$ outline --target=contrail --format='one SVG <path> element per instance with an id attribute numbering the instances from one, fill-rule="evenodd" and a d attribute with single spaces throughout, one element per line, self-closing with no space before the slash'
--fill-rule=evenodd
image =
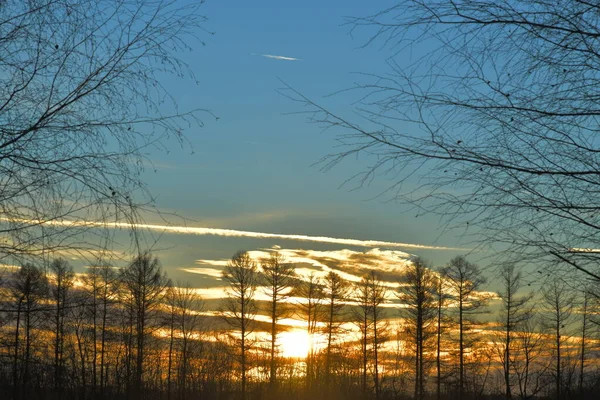
<path id="1" fill-rule="evenodd" d="M 294 234 L 287 234 L 271 233 L 214 228 L 164 225 L 146 224 L 135 224 L 134 227 L 139 228 L 157 231 L 180 234 L 187 234 L 205 236 L 244 237 L 266 239 L 278 239 L 309 242 L 339 244 L 351 246 L 372 247 L 391 247 L 434 250 L 451 250 L 464 251 L 469 249 L 460 248 L 415 244 L 373 240 L 365 240 Z M 22 222 L 31 224 L 57 226 L 81 226 L 111 228 L 129 228 L 133 225 L 126 223 L 113 223 L 63 220 L 42 221 L 38 220 L 22 220 L 18 221 L 12 220 L 12 222 Z M 8 220 L 1 217 L 0 220 Z"/>
<path id="2" fill-rule="evenodd" d="M 253 53 L 253 55 L 257 55 L 268 58 L 272 59 L 290 61 L 302 61 L 302 59 L 293 57 L 289 57 L 285 56 L 268 54 L 257 54 Z"/>

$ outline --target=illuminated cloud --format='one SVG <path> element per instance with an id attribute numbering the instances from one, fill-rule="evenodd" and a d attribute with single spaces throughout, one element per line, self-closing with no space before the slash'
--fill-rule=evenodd
<path id="1" fill-rule="evenodd" d="M 159 231 L 165 233 L 218 236 L 227 237 L 245 237 L 263 239 L 277 239 L 335 244 L 339 244 L 348 246 L 371 247 L 389 247 L 432 250 L 453 250 L 464 251 L 468 249 L 451 247 L 437 246 L 373 240 L 365 240 L 294 234 L 285 234 L 271 233 L 214 228 L 182 226 L 147 224 L 136 224 L 135 228 Z M 56 220 L 48 221 L 30 220 L 14 221 L 11 222 L 21 222 L 34 225 L 42 225 L 59 226 L 117 228 L 129 228 L 133 225 L 126 223 L 115 223 L 84 221 Z"/>
<path id="2" fill-rule="evenodd" d="M 20 265 L 6 264 L 0 263 L 0 274 L 4 271 L 18 271 L 21 267 Z"/>
<path id="3" fill-rule="evenodd" d="M 592 248 L 571 248 L 568 250 L 572 253 L 600 253 L 600 249 Z"/>
<path id="4" fill-rule="evenodd" d="M 226 297 L 226 290 L 229 288 L 226 286 L 216 286 L 212 287 L 200 288 L 195 288 L 192 290 L 204 300 L 218 300 L 222 299 Z"/>
<path id="5" fill-rule="evenodd" d="M 279 55 L 263 54 L 257 54 L 260 56 L 267 58 L 279 60 L 290 61 L 300 61 L 303 59 L 292 57 L 283 56 Z"/>
<path id="6" fill-rule="evenodd" d="M 380 280 L 388 289 L 388 299 L 384 307 L 400 308 L 404 306 L 391 294 L 397 290 L 402 275 L 413 258 L 411 254 L 395 250 L 389 250 L 373 249 L 363 252 L 346 249 L 325 251 L 298 249 L 287 249 L 274 246 L 273 248 L 248 251 L 251 258 L 260 264 L 267 260 L 276 249 L 287 263 L 293 264 L 297 275 L 299 279 L 305 280 L 312 274 L 322 279 L 331 272 L 335 272 L 347 281 L 356 283 L 360 281 L 364 276 L 374 271 Z M 187 272 L 207 275 L 219 278 L 219 270 L 212 268 L 211 267 L 181 269 Z M 198 260 L 197 263 L 207 265 L 223 267 L 229 263 L 229 259 L 219 259 L 217 260 Z M 498 298 L 496 292 L 478 291 L 472 297 L 493 300 Z M 295 304 L 302 303 L 303 299 L 290 297 L 287 301 Z M 262 296 L 263 292 L 259 290 L 257 294 L 259 300 L 269 300 L 268 296 Z M 447 307 L 452 308 L 456 306 L 450 301 Z M 224 297 L 225 292 L 221 292 Z"/>
<path id="7" fill-rule="evenodd" d="M 179 269 L 185 272 L 203 275 L 220 279 L 222 272 L 223 271 L 211 268 L 181 268 Z"/>
<path id="8" fill-rule="evenodd" d="M 325 251 L 298 249 L 283 249 L 275 245 L 272 249 L 253 250 L 248 252 L 251 257 L 259 263 L 269 258 L 273 250 L 277 250 L 288 263 L 294 264 L 296 272 L 302 280 L 312 274 L 322 277 L 333 271 L 348 281 L 357 282 L 365 275 L 372 271 L 376 271 L 381 280 L 391 287 L 396 287 L 399 276 L 410 261 L 411 255 L 402 251 L 374 249 L 363 252 L 346 249 Z M 222 267 L 227 265 L 230 260 L 224 259 L 217 260 L 197 260 L 197 264 Z M 217 269 L 209 268 L 190 268 L 182 270 L 192 273 L 204 274 L 203 270 L 210 270 L 216 273 Z"/>
<path id="9" fill-rule="evenodd" d="M 73 260 L 85 259 L 86 260 L 92 259 L 103 260 L 121 260 L 126 258 L 129 256 L 124 252 L 120 251 L 116 251 L 105 249 L 100 250 L 88 249 L 77 249 L 62 249 L 54 252 L 55 255 Z"/>
<path id="10" fill-rule="evenodd" d="M 205 265 L 209 265 L 223 267 L 227 266 L 229 264 L 229 260 L 216 260 L 198 259 L 200 260 L 196 260 L 196 264 Z"/>

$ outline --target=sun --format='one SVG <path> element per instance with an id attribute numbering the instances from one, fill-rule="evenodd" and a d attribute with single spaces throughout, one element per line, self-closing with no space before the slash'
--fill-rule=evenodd
<path id="1" fill-rule="evenodd" d="M 282 332 L 278 338 L 283 357 L 294 358 L 307 358 L 310 348 L 310 342 L 308 333 L 304 330 L 289 330 L 291 331 Z"/>

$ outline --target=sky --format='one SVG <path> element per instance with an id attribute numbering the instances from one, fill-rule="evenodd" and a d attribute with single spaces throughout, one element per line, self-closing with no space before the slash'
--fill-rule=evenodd
<path id="1" fill-rule="evenodd" d="M 322 171 L 319 160 L 336 149 L 336 138 L 298 113 L 303 107 L 279 93 L 284 83 L 335 112 L 352 113 L 354 97 L 351 93 L 332 94 L 352 86 L 361 72 L 381 73 L 386 71 L 386 59 L 392 51 L 380 45 L 363 46 L 369 37 L 366 32 L 351 32 L 344 17 L 370 15 L 390 5 L 390 1 L 272 1 L 210 0 L 201 8 L 208 19 L 199 35 L 204 43 L 190 42 L 191 51 L 179 54 L 194 73 L 198 85 L 166 76 L 163 82 L 182 110 L 207 109 L 211 113 L 202 114 L 204 127 L 193 127 L 186 132 L 189 145 L 180 146 L 175 141 L 165 143 L 169 151 L 153 151 L 147 155 L 154 163 L 146 169 L 144 178 L 159 210 L 164 212 L 169 225 L 251 232 L 256 234 L 215 234 L 211 231 L 176 230 L 162 231 L 160 226 L 151 229 L 160 238 L 152 248 L 172 277 L 199 285 L 211 285 L 210 280 L 198 280 L 198 273 L 188 272 L 197 267 L 211 268 L 211 261 L 227 260 L 238 250 L 258 251 L 278 246 L 289 251 L 367 252 L 374 250 L 405 252 L 405 256 L 396 255 L 400 261 L 412 255 L 422 256 L 440 267 L 453 256 L 467 252 L 472 246 L 453 233 L 443 233 L 436 216 L 415 217 L 415 213 L 381 195 L 392 182 L 382 177 L 357 190 L 343 183 L 368 166 L 363 158 L 346 160 L 332 170 Z M 358 242 L 291 238 L 284 235 L 352 239 Z M 155 225 L 168 225 L 155 216 L 148 216 L 145 222 Z M 358 241 L 391 242 L 386 244 L 364 243 Z M 197 260 L 213 260 L 203 264 Z M 407 246 L 389 243 L 412 244 Z"/>

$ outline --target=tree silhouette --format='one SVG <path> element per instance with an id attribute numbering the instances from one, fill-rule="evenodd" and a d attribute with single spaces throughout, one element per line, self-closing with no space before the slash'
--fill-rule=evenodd
<path id="1" fill-rule="evenodd" d="M 332 112 L 287 86 L 283 92 L 304 105 L 311 121 L 330 128 L 341 142 L 334 153 L 324 159 L 324 169 L 330 168 L 346 158 L 363 154 L 369 163 L 355 181 L 359 186 L 384 175 L 390 179 L 388 194 L 395 200 L 415 206 L 417 214 L 430 213 L 443 219 L 443 225 L 469 236 L 483 244 L 501 244 L 503 255 L 513 261 L 527 260 L 547 266 L 572 266 L 599 281 L 597 247 L 600 242 L 600 217 L 598 195 L 600 164 L 598 158 L 597 124 L 600 106 L 595 90 L 600 77 L 600 25 L 597 20 L 600 4 L 586 1 L 506 0 L 498 2 L 483 0 L 399 0 L 380 12 L 348 19 L 353 35 L 366 38 L 365 45 L 377 44 L 390 49 L 386 72 L 375 74 L 365 73 L 353 89 L 358 98 L 355 110 L 359 117 Z"/>
<path id="2" fill-rule="evenodd" d="M 132 311 L 135 340 L 135 366 L 134 393 L 139 399 L 143 398 L 143 383 L 145 352 L 150 332 L 156 312 L 162 301 L 168 281 L 162 269 L 158 258 L 152 256 L 148 251 L 137 256 L 121 273 L 121 278 L 129 300 Z"/>
<path id="3" fill-rule="evenodd" d="M 14 274 L 11 281 L 10 291 L 16 310 L 16 320 L 14 338 L 14 351 L 12 371 L 13 399 L 18 399 L 22 397 L 27 399 L 30 388 L 29 385 L 31 357 L 32 337 L 34 332 L 34 328 L 38 320 L 37 315 L 40 313 L 39 304 L 47 293 L 48 289 L 48 283 L 46 277 L 41 269 L 32 264 L 28 263 L 20 267 Z M 22 322 L 24 330 L 24 349 L 21 349 L 21 333 L 20 328 Z"/>
<path id="4" fill-rule="evenodd" d="M 480 296 L 477 292 L 486 281 L 480 271 L 478 266 L 466 260 L 465 256 L 456 256 L 442 269 L 442 274 L 450 289 L 450 297 L 457 303 L 456 314 L 459 333 L 459 374 L 458 393 L 459 399 L 465 398 L 465 355 L 466 333 L 469 326 L 468 315 L 479 311 L 486 303 L 488 298 Z"/>
<path id="5" fill-rule="evenodd" d="M 51 289 L 51 294 L 56 306 L 55 317 L 55 324 L 54 328 L 55 332 L 54 355 L 54 381 L 55 389 L 59 396 L 62 390 L 62 380 L 61 373 L 63 368 L 64 356 L 65 322 L 67 304 L 69 291 L 73 285 L 74 273 L 72 268 L 66 260 L 62 259 L 56 259 L 50 265 L 50 270 L 54 273 L 55 281 Z"/>
<path id="6" fill-rule="evenodd" d="M 314 370 L 315 358 L 315 335 L 319 332 L 317 323 L 323 319 L 324 305 L 324 296 L 322 280 L 312 273 L 297 287 L 296 294 L 304 300 L 298 305 L 301 317 L 306 321 L 307 327 L 307 331 L 309 338 L 309 353 L 307 359 L 307 364 L 306 381 L 308 392 L 310 392 L 312 383 L 315 378 Z"/>
<path id="7" fill-rule="evenodd" d="M 498 294 L 502 302 L 502 315 L 500 320 L 503 330 L 503 337 L 501 341 L 503 348 L 500 356 L 503 366 L 505 390 L 505 396 L 507 400 L 512 398 L 512 352 L 513 346 L 512 341 L 516 330 L 521 328 L 523 323 L 532 317 L 531 301 L 534 294 L 518 297 L 517 292 L 522 286 L 522 274 L 516 268 L 515 264 L 504 264 L 501 268 L 500 275 L 501 283 L 503 286 L 501 290 Z"/>
<path id="8" fill-rule="evenodd" d="M 280 331 L 279 320 L 284 316 L 289 313 L 289 309 L 284 302 L 291 295 L 292 285 L 296 276 L 293 264 L 286 263 L 282 255 L 277 252 L 273 252 L 269 258 L 261 264 L 264 287 L 264 293 L 269 297 L 268 310 L 267 310 L 271 320 L 270 341 L 270 365 L 269 380 L 271 387 L 271 391 L 275 390 L 277 371 L 277 361 L 276 356 L 277 338 Z"/>
<path id="9" fill-rule="evenodd" d="M 563 281 L 556 278 L 548 283 L 542 290 L 545 311 L 547 314 L 544 324 L 545 328 L 554 335 L 554 355 L 555 363 L 554 374 L 555 391 L 554 396 L 558 399 L 562 399 L 563 395 L 562 391 L 565 365 L 564 344 L 568 337 L 568 326 L 573 316 L 572 312 L 574 308 L 575 294 L 571 292 Z"/>
<path id="10" fill-rule="evenodd" d="M 147 148 L 160 146 L 169 137 L 185 143 L 183 132 L 186 127 L 200 125 L 200 110 L 178 111 L 175 99 L 169 95 L 164 84 L 165 75 L 176 77 L 194 76 L 192 72 L 176 55 L 181 51 L 190 49 L 189 45 L 202 31 L 203 16 L 199 12 L 203 2 L 82 0 L 72 1 L 37 0 L 31 1 L 3 2 L 0 8 L 0 156 L 0 207 L 3 211 L 0 232 L 11 239 L 0 243 L 1 254 L 19 257 L 39 255 L 50 250 L 96 247 L 97 243 L 83 241 L 76 231 L 101 227 L 108 222 L 137 220 L 137 210 L 152 201 L 140 176 L 147 158 Z"/>
<path id="11" fill-rule="evenodd" d="M 423 399 L 425 395 L 425 348 L 427 340 L 432 337 L 438 303 L 436 293 L 438 282 L 435 274 L 426 265 L 422 259 L 417 258 L 407 265 L 401 277 L 398 292 L 399 299 L 407 306 L 404 313 L 407 320 L 407 330 L 414 343 L 415 359 L 415 380 L 414 399 Z"/>
<path id="12" fill-rule="evenodd" d="M 107 379 L 105 358 L 106 354 L 107 340 L 107 331 L 109 327 L 109 320 L 112 307 L 116 301 L 116 294 L 118 286 L 117 275 L 114 268 L 108 263 L 98 259 L 97 263 L 89 268 L 86 274 L 82 279 L 85 289 L 85 303 L 87 304 L 92 325 L 92 334 L 94 343 L 96 344 L 98 328 L 100 331 L 100 345 L 99 347 L 100 357 L 98 365 L 98 350 L 97 346 L 93 346 L 92 384 L 92 388 L 95 393 L 96 390 L 97 378 L 97 368 L 101 371 L 98 378 L 100 383 L 100 396 L 103 397 Z"/>
<path id="13" fill-rule="evenodd" d="M 280 302 L 302 319 L 296 327 L 325 340 L 304 358 L 280 356 L 277 361 L 277 395 L 298 400 L 318 398 L 360 400 L 425 397 L 438 386 L 439 399 L 472 398 L 490 400 L 507 396 L 505 366 L 509 367 L 510 397 L 524 399 L 559 396 L 565 400 L 597 397 L 598 355 L 594 346 L 598 337 L 592 321 L 597 311 L 591 297 L 586 307 L 563 280 L 543 285 L 536 305 L 527 303 L 529 296 L 518 294 L 520 275 L 514 264 L 507 264 L 494 279 L 500 290 L 492 315 L 478 315 L 489 294 L 473 287 L 482 283 L 477 267 L 460 256 L 450 261 L 440 276 L 420 260 L 404 266 L 394 278 L 388 271 L 384 282 L 370 264 L 365 275 L 353 285 L 331 270 L 324 279 L 316 278 L 321 272 L 298 276 L 291 284 L 299 289 Z M 270 349 L 254 345 L 262 335 L 268 336 L 272 328 L 269 314 L 256 315 L 259 305 L 270 304 L 257 296 L 266 287 L 257 266 L 247 252 L 237 252 L 224 270 L 230 298 L 202 302 L 196 289 L 185 283 L 172 284 L 153 255 L 144 252 L 120 269 L 99 260 L 83 274 L 71 274 L 66 263 L 58 258 L 47 271 L 32 264 L 8 269 L 0 281 L 0 305 L 0 386 L 11 399 L 134 399 L 138 398 L 183 400 L 193 398 L 232 400 L 244 397 L 257 400 L 275 397 L 270 389 Z M 434 370 L 434 356 L 444 364 L 436 383 L 427 378 Z M 399 298 L 387 299 L 386 291 L 397 284 Z M 288 320 L 279 319 L 275 330 L 288 329 Z M 56 376 L 57 335 L 59 354 L 59 383 Z M 464 393 L 460 394 L 461 349 Z M 387 310 L 403 309 L 400 319 Z M 416 335 L 420 314 L 422 333 Z M 388 330 L 393 323 L 395 332 L 392 338 Z M 213 307 L 221 301 L 221 313 Z M 584 330 L 580 316 L 587 321 Z M 418 299 L 423 300 L 419 314 Z M 284 341 L 285 347 L 297 345 Z M 507 325 L 509 345 L 506 351 Z"/>
<path id="14" fill-rule="evenodd" d="M 328 390 L 330 389 L 334 352 L 335 345 L 339 340 L 337 336 L 339 334 L 342 322 L 341 318 L 343 310 L 344 302 L 348 294 L 349 287 L 346 281 L 337 273 L 330 271 L 324 279 L 325 317 L 325 325 L 324 329 L 327 339 L 327 343 L 325 359 L 325 385 Z"/>
<path id="15" fill-rule="evenodd" d="M 448 297 L 442 276 L 439 273 L 436 282 L 436 306 L 437 310 L 436 315 L 436 399 L 440 400 L 441 396 L 442 368 L 441 364 L 442 340 L 442 334 L 447 330 L 443 323 L 444 313 Z"/>
<path id="16" fill-rule="evenodd" d="M 242 400 L 246 399 L 247 386 L 248 356 L 251 345 L 250 335 L 253 331 L 254 318 L 257 310 L 257 307 L 254 298 L 259 279 L 256 262 L 252 260 L 249 254 L 244 251 L 239 251 L 232 258 L 227 267 L 223 270 L 222 277 L 229 284 L 228 291 L 228 297 L 224 304 L 223 315 L 227 323 L 236 330 L 235 335 L 235 341 L 240 350 L 239 359 L 241 378 L 241 392 Z"/>

